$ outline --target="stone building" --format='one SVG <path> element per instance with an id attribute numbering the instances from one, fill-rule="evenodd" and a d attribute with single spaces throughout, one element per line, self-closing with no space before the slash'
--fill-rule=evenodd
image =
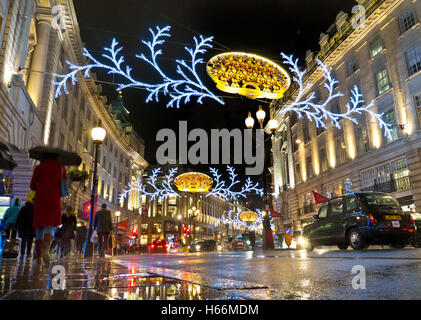
<path id="1" fill-rule="evenodd" d="M 98 172 L 98 205 L 105 202 L 112 211 L 121 211 L 120 221 L 125 220 L 137 222 L 140 206 L 139 197 L 135 194 L 121 206 L 118 201 L 120 190 L 129 182 L 143 176 L 143 171 L 148 164 L 144 159 L 144 142 L 133 131 L 128 119 L 128 112 L 123 103 L 121 95 L 116 93 L 116 99 L 107 104 L 106 97 L 101 95 L 101 86 L 97 84 L 95 75 L 85 80 L 79 75 L 77 84 L 69 87 L 69 95 L 62 94 L 56 100 L 53 73 L 67 73 L 67 60 L 79 64 L 88 63 L 82 53 L 83 47 L 73 1 L 69 0 L 52 0 L 0 1 L 1 36 L 2 46 L 0 59 L 2 76 L 0 87 L 1 95 L 0 130 L 2 139 L 12 143 L 23 149 L 28 149 L 36 145 L 46 145 L 63 148 L 80 154 L 83 160 L 79 169 L 88 172 L 90 179 L 84 183 L 73 183 L 70 187 L 70 197 L 64 201 L 66 205 L 72 205 L 80 214 L 84 202 L 89 201 L 92 176 L 94 145 L 90 137 L 90 131 L 100 119 L 107 133 L 106 139 L 100 149 Z M 29 162 L 27 153 L 15 156 L 19 166 L 13 171 L 4 173 L 10 181 L 8 192 L 13 196 L 25 197 L 29 189 L 29 182 L 35 162 Z M 16 192 L 15 188 L 20 188 L 20 195 Z"/>
<path id="2" fill-rule="evenodd" d="M 295 97 L 297 90 L 292 86 L 283 99 L 271 102 L 271 111 L 281 123 L 273 141 L 273 193 L 277 210 L 283 213 L 283 226 L 298 229 L 310 222 L 317 209 L 312 196 L 312 190 L 328 196 L 342 195 L 345 191 L 345 181 L 351 181 L 353 191 L 374 190 L 392 193 L 406 210 L 421 210 L 421 30 L 420 26 L 421 10 L 421 0 L 366 0 L 357 2 L 365 8 L 365 23 L 359 27 L 357 21 L 343 12 L 339 13 L 334 24 L 320 36 L 320 51 L 316 54 L 307 51 L 305 84 L 312 83 L 317 100 L 322 101 L 327 95 L 322 74 L 316 67 L 316 59 L 320 59 L 332 69 L 335 77 L 339 82 L 336 88 L 345 95 L 331 102 L 328 108 L 333 112 L 340 110 L 344 112 L 351 96 L 350 91 L 357 85 L 367 103 L 374 101 L 373 111 L 383 114 L 385 121 L 393 126 L 392 137 L 386 138 L 377 123 L 368 115 L 357 115 L 358 124 L 346 120 L 341 122 L 342 131 L 333 127 L 326 121 L 327 129 L 317 128 L 314 123 L 304 119 L 297 119 L 295 114 L 280 115 L 279 111 Z"/>

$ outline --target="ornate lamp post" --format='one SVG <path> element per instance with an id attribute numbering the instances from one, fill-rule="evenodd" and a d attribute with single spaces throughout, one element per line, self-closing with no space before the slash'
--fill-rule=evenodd
<path id="1" fill-rule="evenodd" d="M 115 235 L 116 247 L 118 244 L 118 228 L 119 218 L 121 214 L 121 212 L 120 211 L 116 211 L 114 214 L 116 218 L 116 226 Z"/>
<path id="2" fill-rule="evenodd" d="M 193 231 L 192 236 L 193 241 L 195 237 L 195 225 L 193 225 L 194 221 L 194 220 L 200 213 L 200 209 L 195 208 L 197 207 L 192 207 L 192 208 L 188 210 L 188 211 L 190 218 L 190 224 L 191 228 Z"/>
<path id="3" fill-rule="evenodd" d="M 264 215 L 263 228 L 263 245 L 264 249 L 273 249 L 273 242 L 268 244 L 268 233 L 271 232 L 270 225 L 269 211 Z M 266 179 L 266 172 L 267 168 L 266 157 L 266 149 L 265 147 L 264 156 L 264 170 L 262 175 L 263 181 L 264 194 L 263 199 L 263 209 L 267 211 L 269 206 L 265 201 L 271 199 L 267 196 Z M 267 124 L 269 129 L 271 133 L 270 137 L 272 137 L 276 131 L 278 129 L 279 125 L 278 121 L 271 116 L 271 117 Z M 256 113 L 256 117 L 258 120 L 261 129 L 263 129 L 264 121 L 266 117 L 266 112 L 259 105 L 259 109 Z M 249 112 L 248 116 L 245 121 L 246 127 L 249 129 L 253 129 L 255 121 Z M 264 142 L 268 141 L 266 138 Z"/>
<path id="4" fill-rule="evenodd" d="M 101 127 L 101 120 L 98 120 L 97 124 L 98 125 L 91 130 L 91 137 L 95 146 L 94 168 L 93 173 L 93 181 L 91 195 L 90 213 L 89 220 L 89 227 L 88 232 L 87 239 L 85 243 L 84 253 L 84 257 L 93 257 L 93 245 L 91 241 L 91 237 L 93 232 L 93 223 L 95 204 L 95 200 L 98 182 L 97 175 L 98 156 L 99 152 L 99 147 L 103 142 L 105 138 L 106 134 L 106 130 Z"/>

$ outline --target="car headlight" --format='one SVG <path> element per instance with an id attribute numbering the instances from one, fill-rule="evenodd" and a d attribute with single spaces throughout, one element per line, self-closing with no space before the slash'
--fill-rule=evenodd
<path id="1" fill-rule="evenodd" d="M 201 246 L 200 248 L 200 245 L 196 245 L 196 250 L 200 250 Z"/>
<path id="2" fill-rule="evenodd" d="M 307 241 L 304 237 L 300 236 L 298 240 L 298 244 L 304 247 L 307 245 Z"/>
<path id="3" fill-rule="evenodd" d="M 248 240 L 246 241 L 247 245 L 250 245 L 250 241 Z"/>
<path id="4" fill-rule="evenodd" d="M 220 245 L 217 246 L 217 251 L 221 251 L 222 250 L 222 246 Z"/>

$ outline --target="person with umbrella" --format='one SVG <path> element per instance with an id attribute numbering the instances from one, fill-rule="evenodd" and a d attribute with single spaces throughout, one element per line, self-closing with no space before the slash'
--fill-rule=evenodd
<path id="1" fill-rule="evenodd" d="M 40 267 L 42 262 L 49 265 L 49 251 L 53 238 L 53 233 L 56 227 L 61 224 L 61 213 L 62 209 L 61 204 L 62 190 L 63 182 L 67 182 L 67 172 L 63 165 L 80 165 L 82 159 L 78 156 L 72 153 L 59 149 L 55 149 L 47 147 L 35 147 L 29 151 L 30 157 L 42 161 L 35 169 L 30 184 L 30 188 L 35 191 L 33 226 L 36 230 L 35 250 L 37 266 Z"/>

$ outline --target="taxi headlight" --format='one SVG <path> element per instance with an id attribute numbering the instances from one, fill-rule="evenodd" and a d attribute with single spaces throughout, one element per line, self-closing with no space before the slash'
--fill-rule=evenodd
<path id="1" fill-rule="evenodd" d="M 307 241 L 304 237 L 300 236 L 298 240 L 298 244 L 302 246 L 306 246 L 307 245 Z"/>
<path id="2" fill-rule="evenodd" d="M 200 248 L 200 245 L 196 245 L 195 249 L 196 247 L 196 250 L 200 250 L 201 246 Z"/>

